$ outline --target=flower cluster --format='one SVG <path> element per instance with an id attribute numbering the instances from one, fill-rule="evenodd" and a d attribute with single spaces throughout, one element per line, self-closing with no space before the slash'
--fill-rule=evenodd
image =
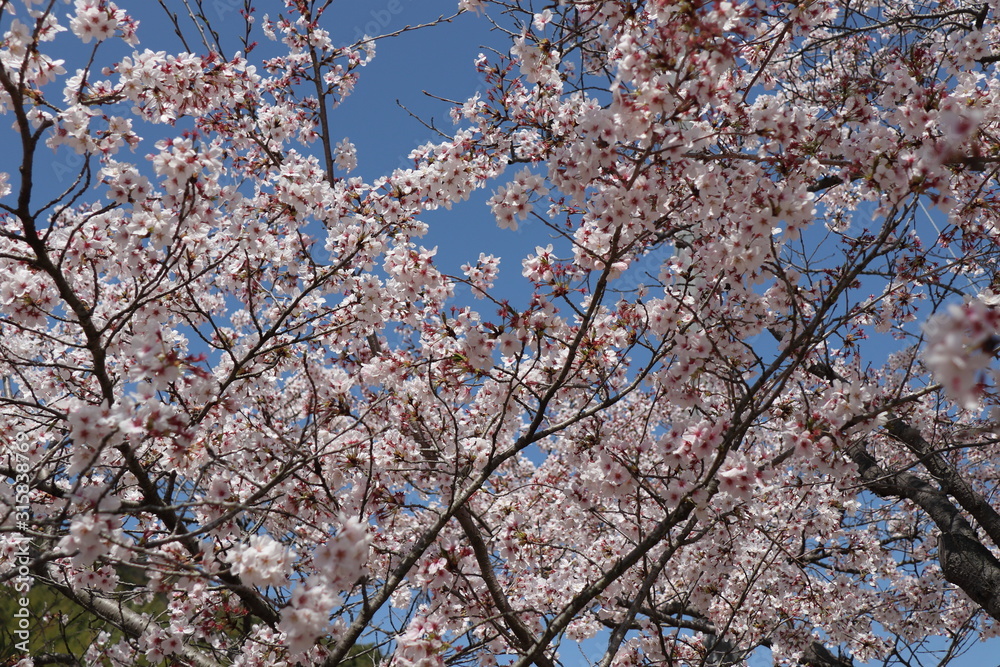
<path id="1" fill-rule="evenodd" d="M 394 667 L 442 667 L 446 664 L 441 653 L 443 643 L 440 638 L 440 632 L 435 623 L 425 618 L 417 617 L 404 632 L 396 637 L 397 648 L 392 657 L 390 664 Z"/>
<path id="2" fill-rule="evenodd" d="M 357 167 L 357 153 L 354 144 L 345 139 L 337 144 L 335 151 L 335 164 L 347 174 Z"/>
<path id="3" fill-rule="evenodd" d="M 461 267 L 472 288 L 473 294 L 478 298 L 484 297 L 493 286 L 499 274 L 499 268 L 500 258 L 490 254 L 480 253 L 478 260 L 475 265 L 465 264 Z"/>
<path id="4" fill-rule="evenodd" d="M 961 305 L 951 305 L 947 311 L 934 316 L 923 326 L 928 341 L 923 359 L 935 377 L 944 387 L 949 397 L 965 409 L 973 410 L 978 407 L 985 389 L 983 374 L 989 367 L 995 355 L 1000 338 L 1000 299 L 988 292 Z"/>
<path id="5" fill-rule="evenodd" d="M 327 632 L 331 610 L 338 601 L 335 595 L 325 583 L 314 585 L 306 584 L 298 587 L 292 594 L 288 605 L 281 611 L 281 620 L 277 627 L 284 635 L 291 654 L 298 654 L 306 651 L 312 647 L 317 637 Z"/>
<path id="6" fill-rule="evenodd" d="M 104 0 L 75 0 L 75 13 L 70 22 L 70 28 L 74 34 L 80 38 L 83 43 L 88 43 L 93 39 L 99 42 L 111 37 L 125 15 L 124 11 L 116 7 L 115 3 Z"/>
<path id="7" fill-rule="evenodd" d="M 59 541 L 59 548 L 70 554 L 76 564 L 83 567 L 90 566 L 101 557 L 110 553 L 115 539 L 120 539 L 121 528 L 115 525 L 114 515 L 110 511 L 106 513 L 93 511 L 76 516 L 70 523 L 68 534 Z"/>
<path id="8" fill-rule="evenodd" d="M 231 566 L 233 574 L 239 575 L 247 584 L 258 586 L 280 586 L 286 583 L 296 553 L 288 549 L 279 542 L 265 535 L 252 535 L 247 543 L 233 547 L 226 557 Z"/>
<path id="9" fill-rule="evenodd" d="M 160 332 L 150 332 L 145 334 L 134 337 L 132 343 L 136 361 L 136 368 L 140 377 L 151 380 L 156 389 L 163 389 L 180 378 L 182 361 L 178 353 L 174 350 L 164 341 Z"/>
<path id="10" fill-rule="evenodd" d="M 488 202 L 500 228 L 515 230 L 519 227 L 515 218 L 524 221 L 531 211 L 531 199 L 533 195 L 545 195 L 549 191 L 543 186 L 544 180 L 540 175 L 534 174 L 529 169 L 523 168 L 516 176 L 515 180 L 504 186 L 499 186 Z"/>
<path id="11" fill-rule="evenodd" d="M 312 554 L 313 562 L 318 576 L 323 578 L 330 586 L 339 591 L 348 591 L 366 572 L 371 539 L 366 526 L 355 518 L 351 517 L 344 519 L 337 533 L 315 549 Z"/>

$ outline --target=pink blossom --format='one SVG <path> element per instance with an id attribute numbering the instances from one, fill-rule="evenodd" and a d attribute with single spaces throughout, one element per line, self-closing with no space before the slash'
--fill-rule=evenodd
<path id="1" fill-rule="evenodd" d="M 996 310 L 992 294 L 988 293 L 960 305 L 951 305 L 947 312 L 936 315 L 925 324 L 925 330 L 928 340 L 924 358 L 933 375 L 944 387 L 950 398 L 966 409 L 972 410 L 977 408 L 983 391 L 981 373 L 987 369 L 993 357 L 990 342 L 1000 330 L 1000 314 Z"/>
<path id="2" fill-rule="evenodd" d="M 284 547 L 280 543 L 265 535 L 255 535 L 250 537 L 248 544 L 234 546 L 227 556 L 227 560 L 232 566 L 232 573 L 239 576 L 248 584 L 258 586 L 280 586 L 286 583 L 295 556 L 295 552 Z"/>
<path id="3" fill-rule="evenodd" d="M 115 4 L 110 2 L 98 2 L 98 0 L 75 0 L 75 8 L 76 12 L 70 23 L 70 28 L 85 44 L 93 40 L 102 41 L 110 37 L 117 27 L 119 15 Z"/>

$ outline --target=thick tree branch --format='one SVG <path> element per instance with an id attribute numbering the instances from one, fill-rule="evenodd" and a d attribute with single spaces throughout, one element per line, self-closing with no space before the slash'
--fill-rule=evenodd
<path id="1" fill-rule="evenodd" d="M 1000 620 L 1000 561 L 981 542 L 972 527 L 962 515 L 960 510 L 948 500 L 947 494 L 914 474 L 906 471 L 888 471 L 882 468 L 864 446 L 862 441 L 850 446 L 847 451 L 850 458 L 857 464 L 865 485 L 879 496 L 904 498 L 912 501 L 925 511 L 941 532 L 938 548 L 938 556 L 945 578 L 960 588 L 995 619 Z"/>
<path id="2" fill-rule="evenodd" d="M 60 583 L 44 565 L 39 565 L 36 569 L 39 581 L 56 590 L 69 599 L 122 631 L 130 637 L 139 638 L 147 629 L 152 622 L 120 602 L 113 602 L 89 590 L 75 588 L 67 583 Z M 182 657 L 196 667 L 220 667 L 219 663 L 192 647 L 185 645 L 180 648 Z"/>
<path id="3" fill-rule="evenodd" d="M 521 650 L 528 651 L 537 641 L 530 630 L 521 620 L 510 604 L 505 593 L 497 580 L 493 571 L 488 548 L 481 534 L 471 511 L 464 505 L 456 511 L 455 516 L 468 538 L 484 581 L 493 601 L 516 638 Z M 542 651 L 534 659 L 534 663 L 540 667 L 553 667 L 555 663 Z"/>
<path id="4" fill-rule="evenodd" d="M 954 497 L 958 502 L 976 521 L 985 531 L 996 546 L 1000 546 L 1000 514 L 986 500 L 983 496 L 974 489 L 950 463 L 923 438 L 919 431 L 900 419 L 893 419 L 887 423 L 886 430 L 893 436 L 902 442 L 915 454 L 920 457 L 921 462 L 940 483 L 943 491 Z"/>

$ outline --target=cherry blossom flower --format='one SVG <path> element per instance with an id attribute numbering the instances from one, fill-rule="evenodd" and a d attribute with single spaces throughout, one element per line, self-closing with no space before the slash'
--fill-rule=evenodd
<path id="1" fill-rule="evenodd" d="M 996 310 L 995 298 L 990 292 L 968 301 L 962 305 L 951 305 L 947 312 L 937 314 L 926 323 L 924 328 L 928 341 L 924 357 L 927 365 L 936 378 L 944 387 L 950 398 L 966 409 L 972 410 L 978 407 L 983 390 L 982 374 L 989 366 L 994 356 L 993 341 L 1000 331 L 1000 313 Z"/>
<path id="2" fill-rule="evenodd" d="M 262 586 L 280 586 L 286 583 L 295 553 L 283 547 L 280 543 L 265 535 L 255 535 L 250 538 L 248 543 L 234 547 L 227 556 L 227 560 L 232 566 L 233 573 L 239 575 L 250 584 Z"/>
<path id="3" fill-rule="evenodd" d="M 316 638 L 326 632 L 330 611 L 337 601 L 335 595 L 323 584 L 302 586 L 293 592 L 289 606 L 282 610 L 281 619 L 277 629 L 284 633 L 290 651 L 294 654 L 304 652 L 313 646 Z"/>
<path id="4" fill-rule="evenodd" d="M 94 39 L 99 42 L 107 39 L 113 34 L 118 24 L 119 14 L 114 3 L 95 0 L 74 0 L 75 14 L 70 22 L 70 28 L 85 44 Z"/>
<path id="5" fill-rule="evenodd" d="M 348 173 L 357 167 L 357 161 L 356 148 L 346 138 L 337 144 L 335 154 L 335 161 L 338 167 Z"/>
<path id="6" fill-rule="evenodd" d="M 541 176 L 533 174 L 527 169 L 522 169 L 516 176 L 515 180 L 498 188 L 488 202 L 495 216 L 500 227 L 516 230 L 518 226 L 515 217 L 523 221 L 527 218 L 531 208 L 529 204 L 532 194 L 546 195 L 548 190 L 542 186 L 543 180 Z"/>

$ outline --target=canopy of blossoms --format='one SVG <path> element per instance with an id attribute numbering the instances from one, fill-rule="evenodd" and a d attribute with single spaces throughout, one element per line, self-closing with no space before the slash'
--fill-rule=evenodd
<path id="1" fill-rule="evenodd" d="M 93 638 L 73 665 L 336 665 L 361 652 L 395 667 L 462 665 L 741 665 L 763 646 L 779 664 L 846 666 L 854 659 L 908 665 L 921 655 L 943 666 L 1000 620 L 1000 450 L 994 358 L 1000 345 L 1000 79 L 1000 5 L 966 0 L 746 0 L 461 0 L 452 16 L 425 22 L 429 49 L 437 21 L 491 21 L 493 42 L 473 64 L 487 85 L 450 109 L 454 125 L 409 154 L 410 166 L 367 180 L 351 174 L 363 156 L 335 128 L 336 107 L 351 93 L 384 35 L 335 44 L 338 2 L 245 0 L 237 31 L 215 27 L 201 0 L 163 0 L 160 18 L 188 47 L 171 53 L 144 47 L 145 23 L 111 0 L 0 0 L 0 109 L 8 150 L 0 163 L 0 583 L 30 611 L 39 591 L 54 592 L 92 620 Z M 470 252 L 453 275 L 423 241 L 431 211 L 452 209 L 475 224 L 535 230 L 518 255 Z M 51 664 L 64 650 L 37 633 L 20 664 Z M 77 155 L 72 177 L 54 190 L 40 164 Z"/>

